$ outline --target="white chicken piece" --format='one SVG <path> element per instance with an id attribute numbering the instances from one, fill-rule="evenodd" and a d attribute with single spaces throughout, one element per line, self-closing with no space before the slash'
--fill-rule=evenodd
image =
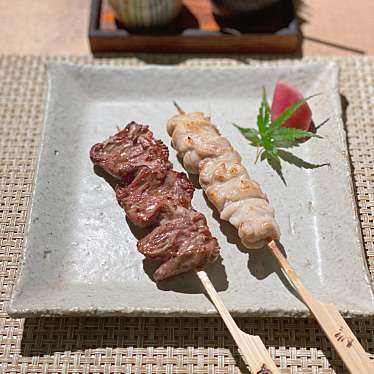
<path id="1" fill-rule="evenodd" d="M 230 144 L 227 139 L 221 136 L 216 128 L 203 113 L 197 112 L 186 115 L 173 116 L 168 122 L 167 127 L 168 132 L 172 139 L 173 146 L 177 151 L 179 156 L 182 158 L 184 166 L 190 173 L 198 174 L 199 170 L 199 165 L 202 160 L 208 157 L 214 157 L 232 149 Z"/>
<path id="2" fill-rule="evenodd" d="M 229 204 L 221 211 L 220 218 L 229 222 L 238 229 L 238 234 L 241 239 L 243 244 L 248 248 L 253 249 L 262 248 L 269 240 L 279 239 L 280 235 L 279 229 L 274 217 L 274 211 L 265 199 L 257 198 L 250 198 Z"/>
<path id="3" fill-rule="evenodd" d="M 243 244 L 250 249 L 262 248 L 269 241 L 279 239 L 280 235 L 279 227 L 274 218 L 274 211 L 260 187 L 256 182 L 251 179 L 246 169 L 241 162 L 241 158 L 225 137 L 221 136 L 216 126 L 201 112 L 189 113 L 183 113 L 174 116 L 167 122 L 167 130 L 172 139 L 172 144 L 183 161 L 183 165 L 190 173 L 199 174 L 199 181 L 211 203 L 215 206 L 220 213 L 220 218 L 229 222 L 238 229 L 238 234 Z"/>
<path id="4" fill-rule="evenodd" d="M 258 184 L 252 180 L 250 178 L 247 171 L 237 158 L 235 153 L 226 153 L 216 158 L 210 158 L 200 164 L 200 175 L 199 180 L 201 185 L 204 189 L 209 199 L 217 208 L 220 211 L 230 202 L 241 200 L 250 197 L 256 197 L 266 199 L 266 195 L 262 192 Z"/>
<path id="5" fill-rule="evenodd" d="M 213 158 L 207 158 L 201 161 L 199 167 L 199 181 L 201 185 L 204 189 L 210 185 L 216 182 L 223 182 L 228 180 L 235 176 L 248 175 L 246 170 L 241 163 L 241 158 L 239 154 L 235 151 L 231 151 L 218 156 Z"/>

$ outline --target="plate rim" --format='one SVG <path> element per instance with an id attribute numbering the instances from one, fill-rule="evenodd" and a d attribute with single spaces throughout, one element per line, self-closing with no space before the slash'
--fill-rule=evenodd
<path id="1" fill-rule="evenodd" d="M 142 308 L 130 308 L 126 310 L 126 306 L 116 312 L 97 307 L 91 313 L 89 310 L 69 311 L 56 308 L 44 313 L 45 309 L 29 308 L 19 309 L 16 304 L 18 296 L 22 293 L 21 280 L 24 275 L 28 238 L 29 231 L 32 224 L 31 218 L 34 201 L 36 182 L 39 177 L 40 165 L 44 146 L 45 135 L 50 122 L 51 110 L 58 95 L 56 87 L 59 79 L 57 70 L 64 69 L 79 71 L 131 71 L 135 72 L 144 71 L 174 71 L 178 70 L 191 71 L 239 71 L 273 70 L 284 68 L 294 69 L 321 66 L 324 70 L 330 69 L 333 76 L 332 81 L 334 88 L 330 93 L 333 105 L 333 111 L 344 147 L 344 162 L 346 166 L 351 202 L 360 250 L 369 287 L 373 298 L 374 285 L 370 278 L 370 273 L 365 248 L 361 223 L 359 216 L 359 208 L 355 192 L 351 159 L 346 131 L 343 119 L 343 112 L 341 104 L 339 81 L 338 77 L 340 69 L 336 61 L 320 62 L 322 61 L 294 62 L 283 60 L 278 60 L 255 66 L 250 65 L 226 66 L 219 65 L 215 66 L 164 65 L 150 64 L 139 66 L 129 66 L 105 64 L 94 65 L 88 64 L 78 64 L 67 62 L 50 62 L 46 63 L 48 88 L 44 100 L 44 117 L 39 144 L 38 154 L 36 158 L 32 188 L 24 232 L 21 259 L 7 310 L 8 314 L 13 317 L 46 316 L 90 315 L 105 316 L 124 315 L 143 316 L 186 316 L 204 316 L 219 315 L 215 312 L 206 311 L 202 313 L 189 313 L 185 311 L 146 311 Z M 357 316 L 361 317 L 373 316 L 374 312 L 350 311 L 342 310 L 343 314 L 348 317 Z M 284 317 L 290 314 L 277 308 L 277 313 L 261 310 L 258 314 L 263 316 Z M 291 317 L 305 317 L 310 315 L 309 310 L 294 313 Z M 249 313 L 233 312 L 234 315 L 245 316 Z M 256 316 L 252 312 L 250 316 Z"/>

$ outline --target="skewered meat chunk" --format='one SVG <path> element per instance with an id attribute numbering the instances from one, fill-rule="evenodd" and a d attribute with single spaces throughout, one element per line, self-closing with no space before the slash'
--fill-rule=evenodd
<path id="1" fill-rule="evenodd" d="M 208 161 L 204 163 L 200 173 L 200 183 L 205 189 L 206 194 L 211 202 L 212 202 L 220 212 L 227 204 L 247 198 L 254 197 L 266 199 L 265 195 L 261 190 L 258 184 L 249 178 L 247 171 L 242 164 L 236 161 L 227 161 L 221 160 L 217 163 L 217 159 L 208 159 Z"/>
<path id="2" fill-rule="evenodd" d="M 136 225 L 140 227 L 145 227 L 154 225 L 160 221 L 162 216 L 167 215 L 172 207 L 181 206 L 186 208 L 190 208 L 194 190 L 193 186 L 184 173 L 180 173 L 172 170 L 154 170 L 147 168 L 143 168 L 137 175 L 131 184 L 127 186 L 119 185 L 116 188 L 116 194 L 118 202 L 124 209 L 128 218 Z"/>
<path id="3" fill-rule="evenodd" d="M 157 281 L 197 268 L 201 267 L 208 263 L 213 263 L 219 256 L 219 249 L 217 240 L 211 234 L 207 226 L 206 219 L 202 214 L 191 209 L 188 209 L 178 206 L 170 219 L 165 220 L 149 234 L 138 242 L 138 250 L 148 258 L 158 260 L 162 260 L 163 264 L 154 272 L 154 279 Z"/>
<path id="4" fill-rule="evenodd" d="M 182 113 L 174 116 L 167 122 L 167 130 L 172 139 L 173 147 L 177 150 L 179 157 L 183 160 L 184 166 L 188 171 L 199 175 L 199 182 L 205 191 L 208 198 L 220 213 L 220 218 L 229 222 L 237 228 L 239 236 L 246 247 L 252 249 L 261 248 L 268 242 L 275 239 L 279 239 L 280 235 L 279 228 L 274 217 L 274 211 L 269 204 L 266 196 L 256 182 L 251 179 L 247 171 L 241 162 L 241 158 L 225 137 L 221 136 L 217 128 L 203 113 L 196 113 Z M 210 152 L 204 152 L 207 148 Z"/>
<path id="5" fill-rule="evenodd" d="M 107 173 L 128 183 L 133 179 L 138 171 L 145 166 L 151 169 L 171 169 L 172 166 L 168 159 L 169 154 L 166 146 L 159 140 L 155 140 L 152 133 L 146 125 L 141 125 L 134 122 L 131 122 L 122 130 L 102 143 L 95 144 L 91 149 L 90 153 L 90 157 L 93 163 L 103 168 Z"/>
<path id="6" fill-rule="evenodd" d="M 235 227 L 238 229 L 238 234 L 242 242 L 247 248 L 254 249 L 262 248 L 269 241 L 276 238 L 279 238 L 279 230 L 276 222 L 274 218 L 274 211 L 266 200 L 261 198 L 250 198 L 238 201 L 227 205 L 221 212 L 221 219 L 228 221 Z"/>
<path id="7" fill-rule="evenodd" d="M 172 136 L 172 142 L 179 155 L 182 157 L 184 166 L 189 172 L 198 174 L 199 170 L 199 165 L 202 159 L 209 157 L 215 157 L 233 149 L 227 139 L 221 136 L 217 129 L 203 113 L 198 112 L 187 115 L 184 114 L 172 117 L 168 123 L 167 129 L 170 136 Z M 209 138 L 209 142 L 205 141 Z"/>
<path id="8" fill-rule="evenodd" d="M 172 165 L 169 161 L 167 147 L 159 140 L 154 139 L 152 132 L 145 126 L 132 122 L 119 132 L 104 142 L 93 146 L 90 153 L 91 161 L 119 179 L 119 183 L 116 188 L 116 194 L 118 202 L 124 209 L 128 218 L 136 225 L 142 227 L 153 227 L 153 231 L 138 242 L 138 249 L 146 257 L 153 260 L 160 260 L 162 263 L 154 274 L 154 279 L 158 281 L 214 262 L 219 256 L 219 248 L 217 240 L 211 235 L 204 216 L 192 209 L 191 204 L 194 188 L 186 175 L 172 170 Z"/>
<path id="9" fill-rule="evenodd" d="M 200 183 L 203 188 L 206 188 L 210 185 L 216 182 L 224 182 L 229 180 L 233 177 L 237 176 L 248 175 L 247 171 L 241 163 L 241 158 L 239 154 L 235 152 L 227 152 L 223 154 L 213 158 L 207 158 L 201 161 L 199 165 L 199 177 Z"/>

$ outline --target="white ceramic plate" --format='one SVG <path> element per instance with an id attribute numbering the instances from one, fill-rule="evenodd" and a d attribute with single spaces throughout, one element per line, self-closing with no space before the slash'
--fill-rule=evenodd
<path id="1" fill-rule="evenodd" d="M 25 245 L 24 261 L 11 300 L 9 311 L 13 316 L 68 314 L 97 315 L 195 315 L 216 313 L 203 293 L 196 276 L 190 272 L 156 285 L 142 268 L 149 272 L 149 265 L 136 250 L 137 233 L 128 225 L 109 184 L 95 173 L 89 157 L 90 146 L 116 132 L 116 126 L 122 126 L 133 120 L 149 124 L 157 137 L 170 144 L 165 128 L 166 119 L 176 113 L 171 100 L 176 100 L 186 111 L 203 111 L 210 115 L 223 133 L 241 153 L 252 175 L 263 187 L 276 211 L 282 234 L 281 240 L 290 261 L 312 293 L 323 301 L 335 303 L 345 315 L 374 315 L 373 298 L 363 251 L 351 182 L 337 83 L 337 66 L 317 63 L 273 67 L 204 69 L 173 67 L 118 68 L 108 67 L 87 67 L 59 64 L 49 66 L 49 90 L 46 121 Z M 193 205 L 205 214 L 212 232 L 218 238 L 222 251 L 223 262 L 210 267 L 209 274 L 231 312 L 243 315 L 307 315 L 307 309 L 295 296 L 267 250 L 248 253 L 239 246 L 234 230 L 227 224 L 218 221 L 216 213 L 206 204 L 201 190 L 196 190 Z M 324 140 L 310 140 L 296 151 L 298 155 L 313 162 L 331 162 L 331 168 L 305 170 L 285 165 L 284 172 L 288 185 L 284 186 L 278 176 L 264 163 L 254 165 L 255 151 L 238 133 L 231 123 L 254 126 L 263 84 L 271 94 L 275 83 L 280 77 L 299 87 L 304 94 L 324 93 L 310 101 L 316 124 L 330 117 L 330 121 L 319 130 Z M 183 171 L 171 147 L 170 154 L 176 168 Z"/>

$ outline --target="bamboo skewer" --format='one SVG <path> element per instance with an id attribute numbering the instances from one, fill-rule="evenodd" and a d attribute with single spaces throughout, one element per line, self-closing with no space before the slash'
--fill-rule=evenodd
<path id="1" fill-rule="evenodd" d="M 303 301 L 310 310 L 347 367 L 351 374 L 372 374 L 374 371 L 374 363 L 372 363 L 367 354 L 343 318 L 334 304 L 330 304 L 322 303 L 312 296 L 312 294 L 305 288 L 296 272 L 290 265 L 285 257 L 278 247 L 275 241 L 271 241 L 268 245 L 282 269 L 298 294 Z M 212 300 L 239 347 L 243 343 L 237 330 L 244 334 L 237 326 L 220 299 L 216 299 L 220 308 L 223 308 L 221 312 L 213 298 L 211 297 Z M 212 288 L 218 298 L 218 296 L 205 272 L 197 272 L 210 297 L 209 289 L 213 293 Z M 174 104 L 179 114 L 185 114 L 182 108 L 174 101 Z M 260 337 L 251 336 L 251 339 Z M 199 274 L 204 273 L 205 277 Z M 204 282 L 209 281 L 210 285 Z M 235 337 L 239 337 L 238 342 Z M 251 347 L 255 352 L 255 347 Z"/>
<path id="2" fill-rule="evenodd" d="M 268 245 L 289 280 L 300 297 L 310 310 L 336 350 L 348 369 L 353 374 L 370 374 L 374 372 L 374 365 L 370 360 L 367 354 L 343 318 L 334 304 L 328 304 L 322 303 L 312 296 L 312 294 L 305 288 L 296 272 L 290 265 L 287 260 L 274 241 L 271 241 Z"/>
<path id="3" fill-rule="evenodd" d="M 230 332 L 235 342 L 239 348 L 250 370 L 254 374 L 281 374 L 270 356 L 264 344 L 259 336 L 251 335 L 245 333 L 239 328 L 222 301 L 205 271 L 197 271 L 197 274 L 207 293 L 223 320 L 226 326 Z"/>
<path id="4" fill-rule="evenodd" d="M 219 313 L 229 331 L 240 350 L 250 370 L 254 374 L 281 374 L 270 356 L 264 344 L 259 336 L 247 334 L 240 329 L 239 328 L 224 304 L 210 280 L 206 272 L 201 270 L 196 273 L 215 307 Z M 180 114 L 184 114 L 184 112 L 180 106 L 174 101 L 174 105 Z"/>

